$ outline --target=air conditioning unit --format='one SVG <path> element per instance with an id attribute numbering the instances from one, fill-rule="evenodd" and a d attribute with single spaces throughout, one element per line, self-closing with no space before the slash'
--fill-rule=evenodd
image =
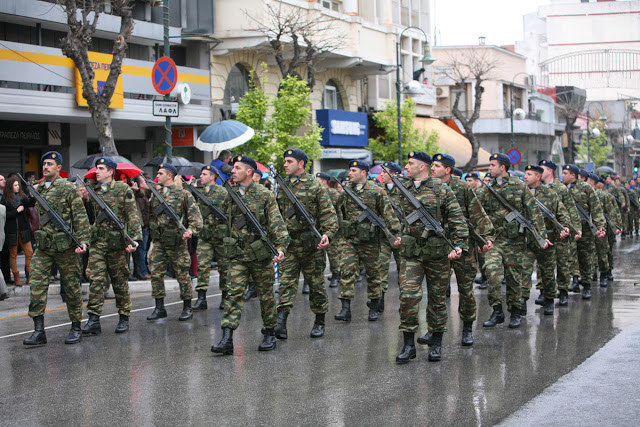
<path id="1" fill-rule="evenodd" d="M 437 87 L 436 90 L 436 94 L 437 98 L 445 98 L 449 97 L 450 93 L 450 88 L 445 86 L 446 87 Z"/>

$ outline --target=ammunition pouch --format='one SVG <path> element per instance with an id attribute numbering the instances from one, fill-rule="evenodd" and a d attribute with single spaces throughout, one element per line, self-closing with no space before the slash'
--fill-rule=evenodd
<path id="1" fill-rule="evenodd" d="M 159 226 L 155 223 L 151 223 L 150 226 L 150 237 L 155 241 L 160 241 L 161 239 L 161 232 Z"/>
<path id="2" fill-rule="evenodd" d="M 237 239 L 230 237 L 225 237 L 221 240 L 223 241 L 221 251 L 221 255 L 226 258 L 233 258 L 237 257 L 242 254 L 242 250 L 239 245 Z"/>
<path id="3" fill-rule="evenodd" d="M 505 221 L 503 227 L 505 232 L 505 236 L 510 239 L 512 239 L 517 238 L 521 236 L 520 229 L 520 224 L 515 220 L 514 220 L 509 223 L 509 222 Z"/>
<path id="4" fill-rule="evenodd" d="M 316 235 L 311 231 L 305 231 L 296 236 L 295 240 L 302 245 L 303 251 L 308 252 L 312 252 L 316 250 L 319 242 Z M 293 241 L 293 235 L 292 238 Z"/>
<path id="5" fill-rule="evenodd" d="M 61 253 L 66 251 L 72 247 L 72 241 L 70 237 L 66 233 L 62 232 L 56 232 L 51 236 L 52 247 L 56 252 Z"/>
<path id="6" fill-rule="evenodd" d="M 353 237 L 356 237 L 356 231 L 355 231 L 353 222 L 345 220 L 343 220 L 340 225 L 340 231 L 343 236 L 345 239 L 349 239 Z"/>
<path id="7" fill-rule="evenodd" d="M 403 235 L 401 239 L 400 254 L 401 256 L 415 258 L 423 256 L 429 259 L 440 259 L 448 255 L 448 245 L 442 237 L 436 236 L 430 236 L 425 240 L 419 240 L 412 236 L 408 235 Z"/>
<path id="8" fill-rule="evenodd" d="M 266 244 L 263 239 L 258 239 L 250 244 L 251 254 L 252 259 L 258 262 L 264 261 L 270 259 L 272 254 L 269 248 Z"/>
<path id="9" fill-rule="evenodd" d="M 126 245 L 121 232 L 117 231 L 108 231 L 105 235 L 107 245 L 107 249 L 112 250 L 120 250 L 125 249 Z"/>
<path id="10" fill-rule="evenodd" d="M 44 251 L 52 249 L 52 243 L 50 238 L 47 232 L 43 230 L 36 230 L 34 233 L 34 240 L 35 238 L 37 248 Z"/>
<path id="11" fill-rule="evenodd" d="M 165 229 L 167 228 L 161 230 L 161 237 L 160 241 L 161 241 L 163 245 L 169 248 L 174 248 L 179 245 L 182 240 L 182 236 L 179 229 Z"/>
<path id="12" fill-rule="evenodd" d="M 363 221 L 362 223 L 357 224 L 357 237 L 360 242 L 369 242 L 377 239 L 378 235 L 377 228 L 372 224 L 367 221 Z"/>
<path id="13" fill-rule="evenodd" d="M 204 240 L 208 241 L 212 241 L 214 238 L 215 229 L 214 226 L 208 225 L 204 225 L 203 227 L 198 234 L 198 238 Z"/>
<path id="14" fill-rule="evenodd" d="M 216 239 L 221 240 L 228 236 L 229 236 L 229 229 L 228 225 L 223 223 L 216 226 L 213 230 L 213 238 Z"/>
<path id="15" fill-rule="evenodd" d="M 401 237 L 400 254 L 403 257 L 410 257 L 412 258 L 420 256 L 420 249 L 417 244 L 417 239 L 412 236 L 408 235 L 404 235 Z"/>

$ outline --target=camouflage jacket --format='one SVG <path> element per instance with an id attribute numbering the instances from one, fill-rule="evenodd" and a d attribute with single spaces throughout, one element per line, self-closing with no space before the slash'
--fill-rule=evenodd
<path id="1" fill-rule="evenodd" d="M 197 189 L 212 202 L 212 204 L 219 208 L 223 213 L 225 210 L 225 198 L 227 194 L 226 190 L 221 186 L 215 184 Z M 212 226 L 214 227 L 224 222 L 213 214 L 211 214 L 205 217 L 203 214 L 203 226 Z M 197 202 L 200 212 L 206 212 L 207 208 L 204 202 L 194 197 Z"/>
<path id="2" fill-rule="evenodd" d="M 603 209 L 603 214 L 606 214 L 614 225 L 619 229 L 622 229 L 622 218 L 616 201 L 613 195 L 609 192 L 603 189 L 596 189 L 595 191 L 600 201 L 601 205 Z M 609 228 L 608 227 L 607 233 L 611 232 L 616 233 Z"/>
<path id="3" fill-rule="evenodd" d="M 582 231 L 580 219 L 576 206 L 566 185 L 558 180 L 554 180 L 552 184 L 547 184 L 548 187 L 555 191 L 567 211 L 569 216 L 570 222 L 566 224 L 562 222 L 561 223 L 566 226 L 575 231 Z"/>
<path id="4" fill-rule="evenodd" d="M 554 190 L 543 184 L 541 184 L 535 189 L 530 189 L 535 198 L 539 201 L 553 213 L 559 223 L 565 227 L 569 227 L 571 220 L 569 213 L 558 195 Z M 550 219 L 544 218 L 548 239 L 553 243 L 554 243 L 560 240 L 560 232 Z"/>
<path id="5" fill-rule="evenodd" d="M 464 251 L 469 251 L 468 241 L 469 235 L 468 228 L 464 220 L 463 213 L 454 193 L 450 187 L 442 183 L 440 179 L 429 177 L 423 181 L 417 189 L 413 180 L 404 184 L 409 190 L 420 202 L 433 217 L 441 223 L 453 245 L 460 248 Z M 405 224 L 405 229 L 403 234 L 412 236 L 417 239 L 425 239 L 436 234 L 432 231 L 428 231 L 426 237 L 424 225 L 419 220 L 412 225 Z M 409 215 L 415 210 L 409 201 L 404 196 L 401 204 L 405 217 Z"/>
<path id="6" fill-rule="evenodd" d="M 286 226 L 278 208 L 274 194 L 262 185 L 251 182 L 246 189 L 245 194 L 242 199 L 261 225 L 266 229 L 270 240 L 278 251 L 285 253 L 290 241 Z M 256 240 L 255 236 L 246 225 L 239 229 L 235 225 L 237 221 L 241 220 L 243 216 L 240 210 L 233 202 L 227 193 L 225 199 L 226 211 L 229 223 L 231 224 L 232 236 L 242 242 L 252 242 Z M 239 186 L 234 184 L 234 189 L 238 192 Z"/>
<path id="7" fill-rule="evenodd" d="M 481 204 L 476 194 L 473 190 L 467 183 L 456 176 L 452 176 L 447 184 L 451 188 L 455 195 L 464 216 L 470 220 L 478 234 L 486 240 L 491 241 L 495 240 L 495 231 L 492 223 Z"/>
<path id="8" fill-rule="evenodd" d="M 637 211 L 640 209 L 639 208 L 635 206 L 640 206 L 640 199 L 637 192 L 635 187 L 633 188 L 629 188 L 626 192 L 630 202 L 630 207 L 631 211 Z"/>
<path id="9" fill-rule="evenodd" d="M 289 187 L 308 213 L 312 216 L 315 221 L 315 225 L 320 234 L 326 234 L 332 241 L 338 231 L 338 222 L 335 209 L 328 194 L 321 183 L 316 180 L 311 174 L 305 172 L 292 182 L 289 177 L 284 178 Z M 286 224 L 287 230 L 294 244 L 294 239 L 298 239 L 302 233 L 309 232 L 310 228 L 304 221 L 300 221 L 295 213 L 287 218 L 286 212 L 294 206 L 283 191 L 279 191 L 276 198 L 278 206 Z"/>
<path id="10" fill-rule="evenodd" d="M 45 180 L 35 187 L 36 189 L 67 224 L 78 241 L 85 244 L 89 244 L 90 230 L 90 226 L 85 208 L 81 197 L 75 185 L 64 178 L 57 177 L 47 189 Z M 39 227 L 50 235 L 59 232 L 49 221 L 46 225 Z M 41 219 L 45 212 L 41 206 L 37 206 Z"/>
<path id="11" fill-rule="evenodd" d="M 401 204 L 403 198 L 404 198 L 400 192 L 394 184 L 383 184 L 383 188 L 385 192 L 389 198 L 400 210 L 402 214 Z M 392 204 L 392 209 L 394 209 Z"/>
<path id="12" fill-rule="evenodd" d="M 337 189 L 331 188 L 326 188 L 326 190 L 337 213 L 337 206 L 338 200 L 340 193 Z"/>
<path id="13" fill-rule="evenodd" d="M 142 241 L 142 236 L 141 223 L 134 194 L 131 188 L 124 182 L 112 180 L 109 184 L 95 186 L 94 190 L 120 220 L 125 226 L 128 235 L 135 241 Z M 91 227 L 97 229 L 108 231 L 118 231 L 117 227 L 107 219 L 99 223 L 97 220 L 100 216 L 101 212 L 96 202 L 91 197 L 90 200 L 97 219 Z"/>
<path id="14" fill-rule="evenodd" d="M 502 178 L 502 184 L 499 184 L 498 178 L 492 178 L 490 183 L 498 194 L 502 196 L 516 209 L 533 224 L 537 231 L 543 238 L 547 237 L 546 229 L 541 211 L 537 206 L 533 196 L 523 181 L 516 177 L 507 176 Z M 485 211 L 491 220 L 496 232 L 497 239 L 507 243 L 521 241 L 520 239 L 524 237 L 519 231 L 519 226 L 515 220 L 508 224 L 505 218 L 510 212 L 507 208 L 503 206 L 497 198 L 490 193 L 484 185 L 477 193 L 479 199 Z"/>
<path id="15" fill-rule="evenodd" d="M 621 212 L 626 212 L 627 206 L 626 197 L 622 194 L 624 190 L 614 185 L 610 185 L 603 188 L 613 196 L 616 203 Z M 623 203 L 625 206 L 624 208 L 622 207 Z"/>
<path id="16" fill-rule="evenodd" d="M 593 224 L 599 229 L 606 230 L 606 225 L 605 220 L 600 202 L 597 197 L 593 188 L 583 180 L 579 179 L 579 180 L 567 186 L 576 203 L 579 203 L 586 211 L 590 213 Z"/>
<path id="17" fill-rule="evenodd" d="M 168 203 L 182 220 L 184 225 L 186 218 L 188 227 L 195 235 L 200 231 L 203 225 L 202 216 L 195 200 L 191 194 L 186 190 L 176 185 L 163 187 L 159 190 L 161 194 Z M 178 227 L 169 216 L 164 213 L 156 214 L 155 210 L 160 204 L 159 200 L 152 196 L 150 203 L 150 223 L 152 228 L 157 227 L 157 229 L 174 229 Z"/>

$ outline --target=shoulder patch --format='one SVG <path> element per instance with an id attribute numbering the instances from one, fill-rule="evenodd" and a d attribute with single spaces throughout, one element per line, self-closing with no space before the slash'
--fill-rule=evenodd
<path id="1" fill-rule="evenodd" d="M 133 195 L 132 192 L 127 192 L 126 197 L 129 199 L 133 199 Z"/>

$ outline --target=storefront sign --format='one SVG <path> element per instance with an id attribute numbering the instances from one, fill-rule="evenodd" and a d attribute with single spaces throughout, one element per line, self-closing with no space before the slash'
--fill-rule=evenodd
<path id="1" fill-rule="evenodd" d="M 368 119 L 366 113 L 361 113 L 337 110 L 322 109 L 324 110 L 316 110 L 316 118 L 319 125 L 323 128 L 321 145 L 335 147 L 368 147 Z"/>
<path id="2" fill-rule="evenodd" d="M 88 52 L 90 63 L 95 75 L 93 82 L 93 89 L 97 94 L 101 94 L 109 74 L 112 60 L 112 55 L 93 52 Z M 109 107 L 113 109 L 124 109 L 123 92 L 122 72 L 118 77 L 115 88 L 110 103 Z M 76 67 L 75 72 L 76 100 L 79 107 L 88 107 L 86 99 L 82 96 L 83 88 L 83 83 L 79 72 Z"/>

